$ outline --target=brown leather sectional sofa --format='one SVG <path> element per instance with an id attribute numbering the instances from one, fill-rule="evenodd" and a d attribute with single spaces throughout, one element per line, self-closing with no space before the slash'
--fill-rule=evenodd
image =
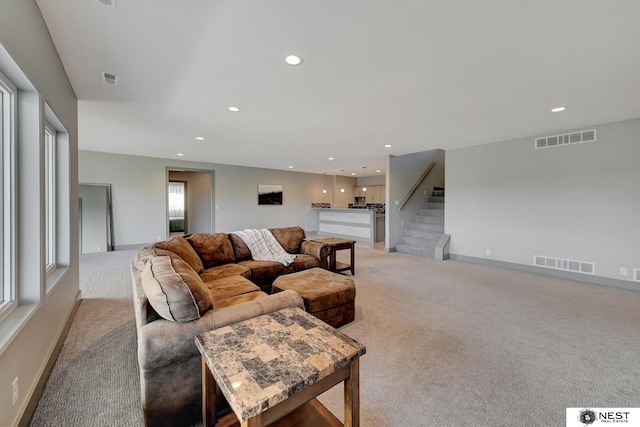
<path id="1" fill-rule="evenodd" d="M 304 308 L 302 298 L 294 291 L 286 291 L 271 295 L 271 282 L 281 275 L 316 267 L 327 268 L 328 247 L 322 244 L 305 240 L 304 230 L 299 227 L 269 229 L 276 239 L 288 253 L 297 255 L 294 262 L 286 267 L 278 262 L 252 260 L 250 250 L 239 237 L 232 233 L 199 234 L 177 237 L 147 245 L 138 251 L 132 264 L 134 299 L 142 405 L 146 426 L 189 425 L 201 419 L 201 358 L 193 340 L 196 335 L 256 316 L 295 306 Z"/>

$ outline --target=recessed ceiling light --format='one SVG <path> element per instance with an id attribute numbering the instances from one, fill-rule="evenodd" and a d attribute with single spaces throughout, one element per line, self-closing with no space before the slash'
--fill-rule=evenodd
<path id="1" fill-rule="evenodd" d="M 376 170 L 377 173 L 381 173 L 381 170 L 377 169 L 379 170 Z"/>
<path id="2" fill-rule="evenodd" d="M 195 138 L 195 139 L 199 141 L 202 141 L 206 138 L 199 136 Z"/>
<path id="3" fill-rule="evenodd" d="M 555 113 L 560 112 L 562 112 L 566 110 L 566 107 L 556 107 L 551 109 L 551 112 Z"/>
<path id="4" fill-rule="evenodd" d="M 357 174 L 354 172 L 350 175 L 354 176 Z"/>
<path id="5" fill-rule="evenodd" d="M 235 106 L 232 106 L 228 107 L 228 110 L 234 112 L 239 112 L 240 110 L 240 108 Z"/>
<path id="6" fill-rule="evenodd" d="M 390 148 L 391 146 L 391 144 L 387 144 L 383 146 L 386 148 Z"/>
<path id="7" fill-rule="evenodd" d="M 328 160 L 334 160 L 334 157 L 329 157 Z"/>
<path id="8" fill-rule="evenodd" d="M 185 155 L 182 153 L 176 153 L 178 154 L 176 155 L 181 157 Z"/>
<path id="9" fill-rule="evenodd" d="M 293 66 L 300 65 L 303 61 L 302 57 L 301 57 L 297 55 L 289 55 L 285 58 L 285 62 L 288 64 Z"/>
<path id="10" fill-rule="evenodd" d="M 293 169 L 294 167 L 291 165 L 288 166 L 289 169 Z"/>

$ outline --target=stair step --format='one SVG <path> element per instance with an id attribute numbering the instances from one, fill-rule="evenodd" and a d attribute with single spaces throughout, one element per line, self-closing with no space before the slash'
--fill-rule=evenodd
<path id="1" fill-rule="evenodd" d="M 426 248 L 414 247 L 409 245 L 403 244 L 397 244 L 395 248 L 396 252 L 429 258 L 435 258 L 435 250 L 431 248 Z"/>
<path id="2" fill-rule="evenodd" d="M 444 224 L 444 215 L 434 216 L 436 215 L 417 215 L 413 218 L 412 222 L 414 223 L 435 224 Z"/>
<path id="3" fill-rule="evenodd" d="M 427 209 L 423 208 L 418 211 L 417 215 L 420 216 L 436 217 L 440 217 L 444 218 L 444 209 L 430 209 L 432 208 Z"/>
<path id="4" fill-rule="evenodd" d="M 439 197 L 444 197 L 444 190 L 436 190 L 432 191 L 432 196 Z"/>
<path id="5" fill-rule="evenodd" d="M 444 203 L 444 196 L 429 196 L 427 200 L 428 203 Z"/>
<path id="6" fill-rule="evenodd" d="M 424 238 L 418 237 L 404 236 L 399 243 L 405 244 L 411 246 L 422 248 L 434 248 L 438 242 L 440 238 Z"/>
<path id="7" fill-rule="evenodd" d="M 440 238 L 443 233 L 443 230 L 432 230 L 410 229 L 405 231 L 405 237 L 411 237 L 423 239 L 432 239 L 430 240 L 436 239 L 436 243 Z"/>
<path id="8" fill-rule="evenodd" d="M 437 222 L 428 222 L 414 221 L 410 222 L 409 227 L 410 230 L 421 230 L 425 231 L 434 232 L 444 233 L 444 222 L 445 221 L 441 220 Z"/>
<path id="9" fill-rule="evenodd" d="M 423 209 L 429 209 L 440 210 L 444 210 L 444 202 L 429 202 L 429 201 L 424 204 Z"/>

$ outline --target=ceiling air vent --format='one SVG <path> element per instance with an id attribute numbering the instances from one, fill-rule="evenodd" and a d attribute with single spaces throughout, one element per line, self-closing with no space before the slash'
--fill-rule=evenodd
<path id="1" fill-rule="evenodd" d="M 95 0 L 99 3 L 103 5 L 108 6 L 114 8 L 116 7 L 116 0 Z"/>
<path id="2" fill-rule="evenodd" d="M 596 129 L 584 131 L 538 138 L 535 139 L 535 148 L 538 149 L 555 147 L 563 145 L 566 145 L 596 141 Z"/>
<path id="3" fill-rule="evenodd" d="M 540 267 L 574 272 L 588 274 L 595 274 L 595 264 L 590 262 L 561 259 L 550 257 L 535 255 L 534 258 L 534 265 Z"/>
<path id="4" fill-rule="evenodd" d="M 102 81 L 105 83 L 113 85 L 117 85 L 118 83 L 118 77 L 117 75 L 112 73 L 102 72 Z"/>

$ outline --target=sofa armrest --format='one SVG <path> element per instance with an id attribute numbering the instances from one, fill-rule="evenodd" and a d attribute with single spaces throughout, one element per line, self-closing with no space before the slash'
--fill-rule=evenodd
<path id="1" fill-rule="evenodd" d="M 285 308 L 294 307 L 304 308 L 303 299 L 294 291 L 285 291 L 262 298 L 232 306 L 206 312 L 200 319 L 184 323 L 179 323 L 161 319 L 146 324 L 138 328 L 138 356 L 140 368 L 144 370 L 153 370 L 157 368 L 197 356 L 199 352 L 195 344 L 195 336 L 225 326 Z"/>
<path id="2" fill-rule="evenodd" d="M 310 241 L 311 240 L 303 240 L 300 247 L 300 253 L 313 256 L 319 259 L 321 268 L 325 269 L 329 269 L 328 260 L 329 250 L 329 246 L 323 243 Z"/>

